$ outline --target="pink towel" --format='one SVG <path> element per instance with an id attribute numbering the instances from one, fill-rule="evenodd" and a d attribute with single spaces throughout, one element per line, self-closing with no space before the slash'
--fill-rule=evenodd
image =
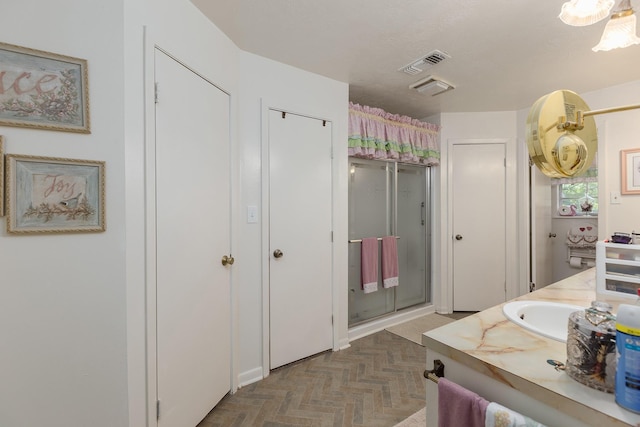
<path id="1" fill-rule="evenodd" d="M 363 238 L 361 245 L 361 270 L 362 288 L 365 294 L 377 291 L 378 275 L 378 243 L 377 238 Z"/>
<path id="2" fill-rule="evenodd" d="M 387 236 L 382 238 L 382 269 L 383 287 L 388 288 L 396 286 L 399 284 L 398 277 L 398 265 L 397 244 L 397 240 L 395 236 Z"/>
<path id="3" fill-rule="evenodd" d="M 440 378 L 438 382 L 438 427 L 456 427 L 460 426 L 471 427 L 485 427 L 485 418 L 489 402 L 476 394 L 457 384 L 450 381 L 445 378 Z"/>

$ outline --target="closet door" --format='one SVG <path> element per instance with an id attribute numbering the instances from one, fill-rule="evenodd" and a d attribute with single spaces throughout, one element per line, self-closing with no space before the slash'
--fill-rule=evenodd
<path id="1" fill-rule="evenodd" d="M 160 89 L 156 110 L 155 214 L 156 218 L 156 281 L 157 397 L 159 404 L 158 427 L 184 427 L 197 425 L 230 389 L 231 368 L 230 315 L 230 269 L 221 264 L 221 256 L 230 253 L 229 96 L 206 80 L 160 51 L 156 51 L 156 80 Z M 154 399 L 156 390 L 150 390 L 150 399 Z"/>
<path id="2" fill-rule="evenodd" d="M 454 144 L 451 157 L 452 171 L 453 262 L 453 306 L 455 311 L 479 311 L 505 301 L 506 297 L 506 188 L 505 143 L 472 143 L 470 144 Z"/>
<path id="3" fill-rule="evenodd" d="M 330 122 L 301 116 L 272 110 L 269 114 L 269 240 L 270 364 L 271 369 L 332 348 L 333 337 L 332 314 L 332 261 L 331 126 Z"/>

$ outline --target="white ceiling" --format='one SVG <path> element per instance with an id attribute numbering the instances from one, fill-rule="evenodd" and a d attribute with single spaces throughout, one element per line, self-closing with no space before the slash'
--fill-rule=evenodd
<path id="1" fill-rule="evenodd" d="M 640 78 L 640 45 L 606 52 L 594 52 L 590 49 L 599 42 L 606 20 L 587 27 L 570 27 L 557 18 L 564 0 L 192 0 L 240 49 L 350 84 L 350 101 L 417 118 L 424 118 L 440 112 L 510 111 L 529 107 L 540 97 L 557 89 L 570 89 L 580 94 Z M 397 70 L 435 49 L 448 53 L 452 57 L 412 77 Z M 452 83 L 457 89 L 435 96 L 424 95 L 409 89 L 409 85 L 431 74 Z"/>

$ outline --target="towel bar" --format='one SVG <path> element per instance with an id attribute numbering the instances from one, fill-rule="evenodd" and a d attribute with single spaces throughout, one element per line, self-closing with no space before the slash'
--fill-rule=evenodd
<path id="1" fill-rule="evenodd" d="M 437 359 L 434 362 L 434 368 L 431 370 L 425 370 L 423 374 L 425 378 L 429 379 L 433 382 L 438 383 L 439 379 L 440 378 L 444 377 L 444 371 L 445 365 L 441 360 Z"/>
<path id="2" fill-rule="evenodd" d="M 361 243 L 362 241 L 362 239 L 353 239 L 348 241 L 350 243 Z M 380 237 L 378 237 L 377 240 L 380 241 L 383 239 Z M 400 237 L 395 235 L 396 239 L 400 239 Z"/>

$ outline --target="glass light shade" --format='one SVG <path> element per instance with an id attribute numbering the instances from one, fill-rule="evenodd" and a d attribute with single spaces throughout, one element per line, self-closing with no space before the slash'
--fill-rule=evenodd
<path id="1" fill-rule="evenodd" d="M 557 140 L 552 152 L 553 161 L 558 171 L 565 176 L 573 176 L 578 174 L 584 170 L 586 165 L 586 160 L 588 156 L 588 149 L 586 144 L 579 136 L 569 132 L 564 132 Z"/>
<path id="2" fill-rule="evenodd" d="M 615 0 L 571 0 L 563 4 L 559 18 L 566 24 L 574 26 L 584 26 L 593 24 L 607 17 L 615 2 Z"/>
<path id="3" fill-rule="evenodd" d="M 632 12 L 626 16 L 616 17 L 615 15 L 610 19 L 605 28 L 600 43 L 591 49 L 595 52 L 598 51 L 606 51 L 618 48 L 624 48 L 636 44 L 640 44 L 640 39 L 636 35 L 636 16 Z"/>

